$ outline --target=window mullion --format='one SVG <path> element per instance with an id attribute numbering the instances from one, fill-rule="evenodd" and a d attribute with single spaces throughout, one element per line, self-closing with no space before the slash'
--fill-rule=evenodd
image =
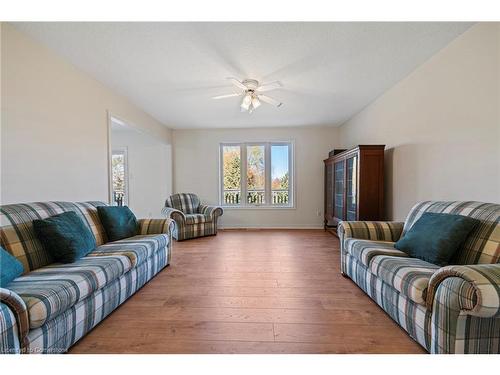
<path id="1" fill-rule="evenodd" d="M 294 190 L 295 184 L 294 179 L 295 175 L 294 173 L 295 169 L 294 160 L 294 152 L 295 152 L 294 148 L 294 144 L 292 142 L 288 143 L 288 180 L 289 178 L 288 185 L 288 194 L 289 200 L 288 205 L 294 206 L 295 204 L 295 188 Z"/>
<path id="2" fill-rule="evenodd" d="M 246 179 L 247 173 L 247 147 L 246 143 L 240 143 L 241 164 L 240 168 L 241 172 L 241 179 L 240 183 L 241 195 L 242 195 L 241 200 L 241 206 L 247 206 L 247 177 Z"/>
<path id="3" fill-rule="evenodd" d="M 266 142 L 265 147 L 265 197 L 266 205 L 270 205 L 272 204 L 271 200 L 272 196 L 271 189 L 271 144 Z"/>
<path id="4" fill-rule="evenodd" d="M 219 202 L 220 206 L 225 204 L 224 197 L 224 169 L 223 154 L 224 146 L 221 142 L 221 144 L 219 144 Z"/>

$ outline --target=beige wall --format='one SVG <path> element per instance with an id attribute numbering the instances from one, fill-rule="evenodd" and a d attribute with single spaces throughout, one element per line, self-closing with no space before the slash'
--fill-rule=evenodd
<path id="1" fill-rule="evenodd" d="M 154 217 L 158 218 L 163 216 L 161 213 L 165 200 L 172 193 L 172 164 L 171 145 L 168 145 L 144 133 L 128 127 L 122 127 L 122 129 L 112 131 L 111 136 L 111 141 L 112 149 L 126 149 L 128 162 L 128 188 L 129 198 L 128 205 L 137 217 L 144 218 Z"/>
<path id="2" fill-rule="evenodd" d="M 329 151 L 337 145 L 336 128 L 312 127 L 299 127 L 295 128 L 245 129 L 185 130 L 174 130 L 173 134 L 174 144 L 174 192 L 193 192 L 199 195 L 202 201 L 212 204 L 218 204 L 218 172 L 219 144 L 223 142 L 268 141 L 295 141 L 295 187 L 296 203 L 294 209 L 226 209 L 221 223 L 223 227 L 284 227 L 297 228 L 322 226 L 323 220 L 323 191 L 324 187 L 323 172 L 324 168 L 323 161 L 327 156 Z"/>
<path id="3" fill-rule="evenodd" d="M 340 129 L 341 144 L 346 147 L 358 144 L 387 144 L 386 159 L 387 218 L 403 219 L 412 205 L 419 200 L 475 200 L 500 203 L 500 27 L 499 23 L 482 23 L 474 26 L 347 122 Z"/>
<path id="4" fill-rule="evenodd" d="M 1 29 L 1 92 L 2 96 L 1 111 L 1 153 L 2 203 L 20 202 L 40 200 L 108 200 L 108 163 L 107 144 L 108 140 L 107 111 L 141 128 L 155 137 L 170 143 L 171 131 L 123 97 L 116 94 L 46 48 L 25 36 L 10 25 L 2 22 Z"/>

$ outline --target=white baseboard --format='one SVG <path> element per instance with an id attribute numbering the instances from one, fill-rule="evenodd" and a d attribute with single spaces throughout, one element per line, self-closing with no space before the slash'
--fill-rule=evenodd
<path id="1" fill-rule="evenodd" d="M 288 230 L 293 229 L 297 230 L 310 229 L 323 229 L 323 225 L 311 225 L 307 226 L 219 226 L 219 229 L 223 230 L 227 229 L 228 230 L 266 230 L 271 229 L 275 230 L 279 229 Z"/>

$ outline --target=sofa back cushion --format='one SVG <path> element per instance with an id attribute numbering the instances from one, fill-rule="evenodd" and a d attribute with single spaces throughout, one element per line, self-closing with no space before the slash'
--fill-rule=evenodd
<path id="1" fill-rule="evenodd" d="M 28 272 L 50 264 L 54 262 L 52 256 L 45 250 L 34 232 L 32 220 L 43 219 L 65 212 L 71 211 L 76 212 L 83 221 L 90 229 L 95 238 L 97 246 L 106 243 L 106 238 L 104 230 L 99 220 L 96 206 L 107 205 L 102 202 L 82 202 L 78 203 L 64 202 L 34 202 L 36 203 L 14 204 L 0 206 L 0 232 L 1 246 L 3 247 L 23 264 L 24 272 Z"/>
<path id="2" fill-rule="evenodd" d="M 198 213 L 198 209 L 200 205 L 199 199 L 196 194 L 190 193 L 177 193 L 179 194 L 174 194 L 169 197 L 166 201 L 165 206 L 176 209 L 181 211 L 186 214 Z"/>
<path id="3" fill-rule="evenodd" d="M 483 264 L 500 263 L 500 205 L 498 204 L 469 201 L 427 201 L 416 204 L 410 211 L 405 221 L 402 238 L 421 216 L 425 212 L 446 213 L 467 216 L 479 220 L 479 224 L 471 231 L 464 243 L 451 259 L 450 264 Z"/>

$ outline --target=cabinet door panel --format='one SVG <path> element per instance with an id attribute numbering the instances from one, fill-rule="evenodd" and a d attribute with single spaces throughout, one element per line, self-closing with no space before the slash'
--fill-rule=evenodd
<path id="1" fill-rule="evenodd" d="M 340 160 L 334 164 L 334 216 L 340 220 L 344 220 L 344 209 L 345 205 L 344 198 L 345 169 L 345 164 L 344 160 Z"/>
<path id="2" fill-rule="evenodd" d="M 328 219 L 332 219 L 334 214 L 334 206 L 333 208 L 334 200 L 334 175 L 333 164 L 326 164 L 326 187 L 325 191 L 326 197 L 326 216 Z"/>
<path id="3" fill-rule="evenodd" d="M 357 211 L 358 201 L 357 193 L 358 187 L 357 188 L 358 180 L 358 156 L 356 155 L 346 160 L 346 220 L 354 221 L 358 219 Z"/>

